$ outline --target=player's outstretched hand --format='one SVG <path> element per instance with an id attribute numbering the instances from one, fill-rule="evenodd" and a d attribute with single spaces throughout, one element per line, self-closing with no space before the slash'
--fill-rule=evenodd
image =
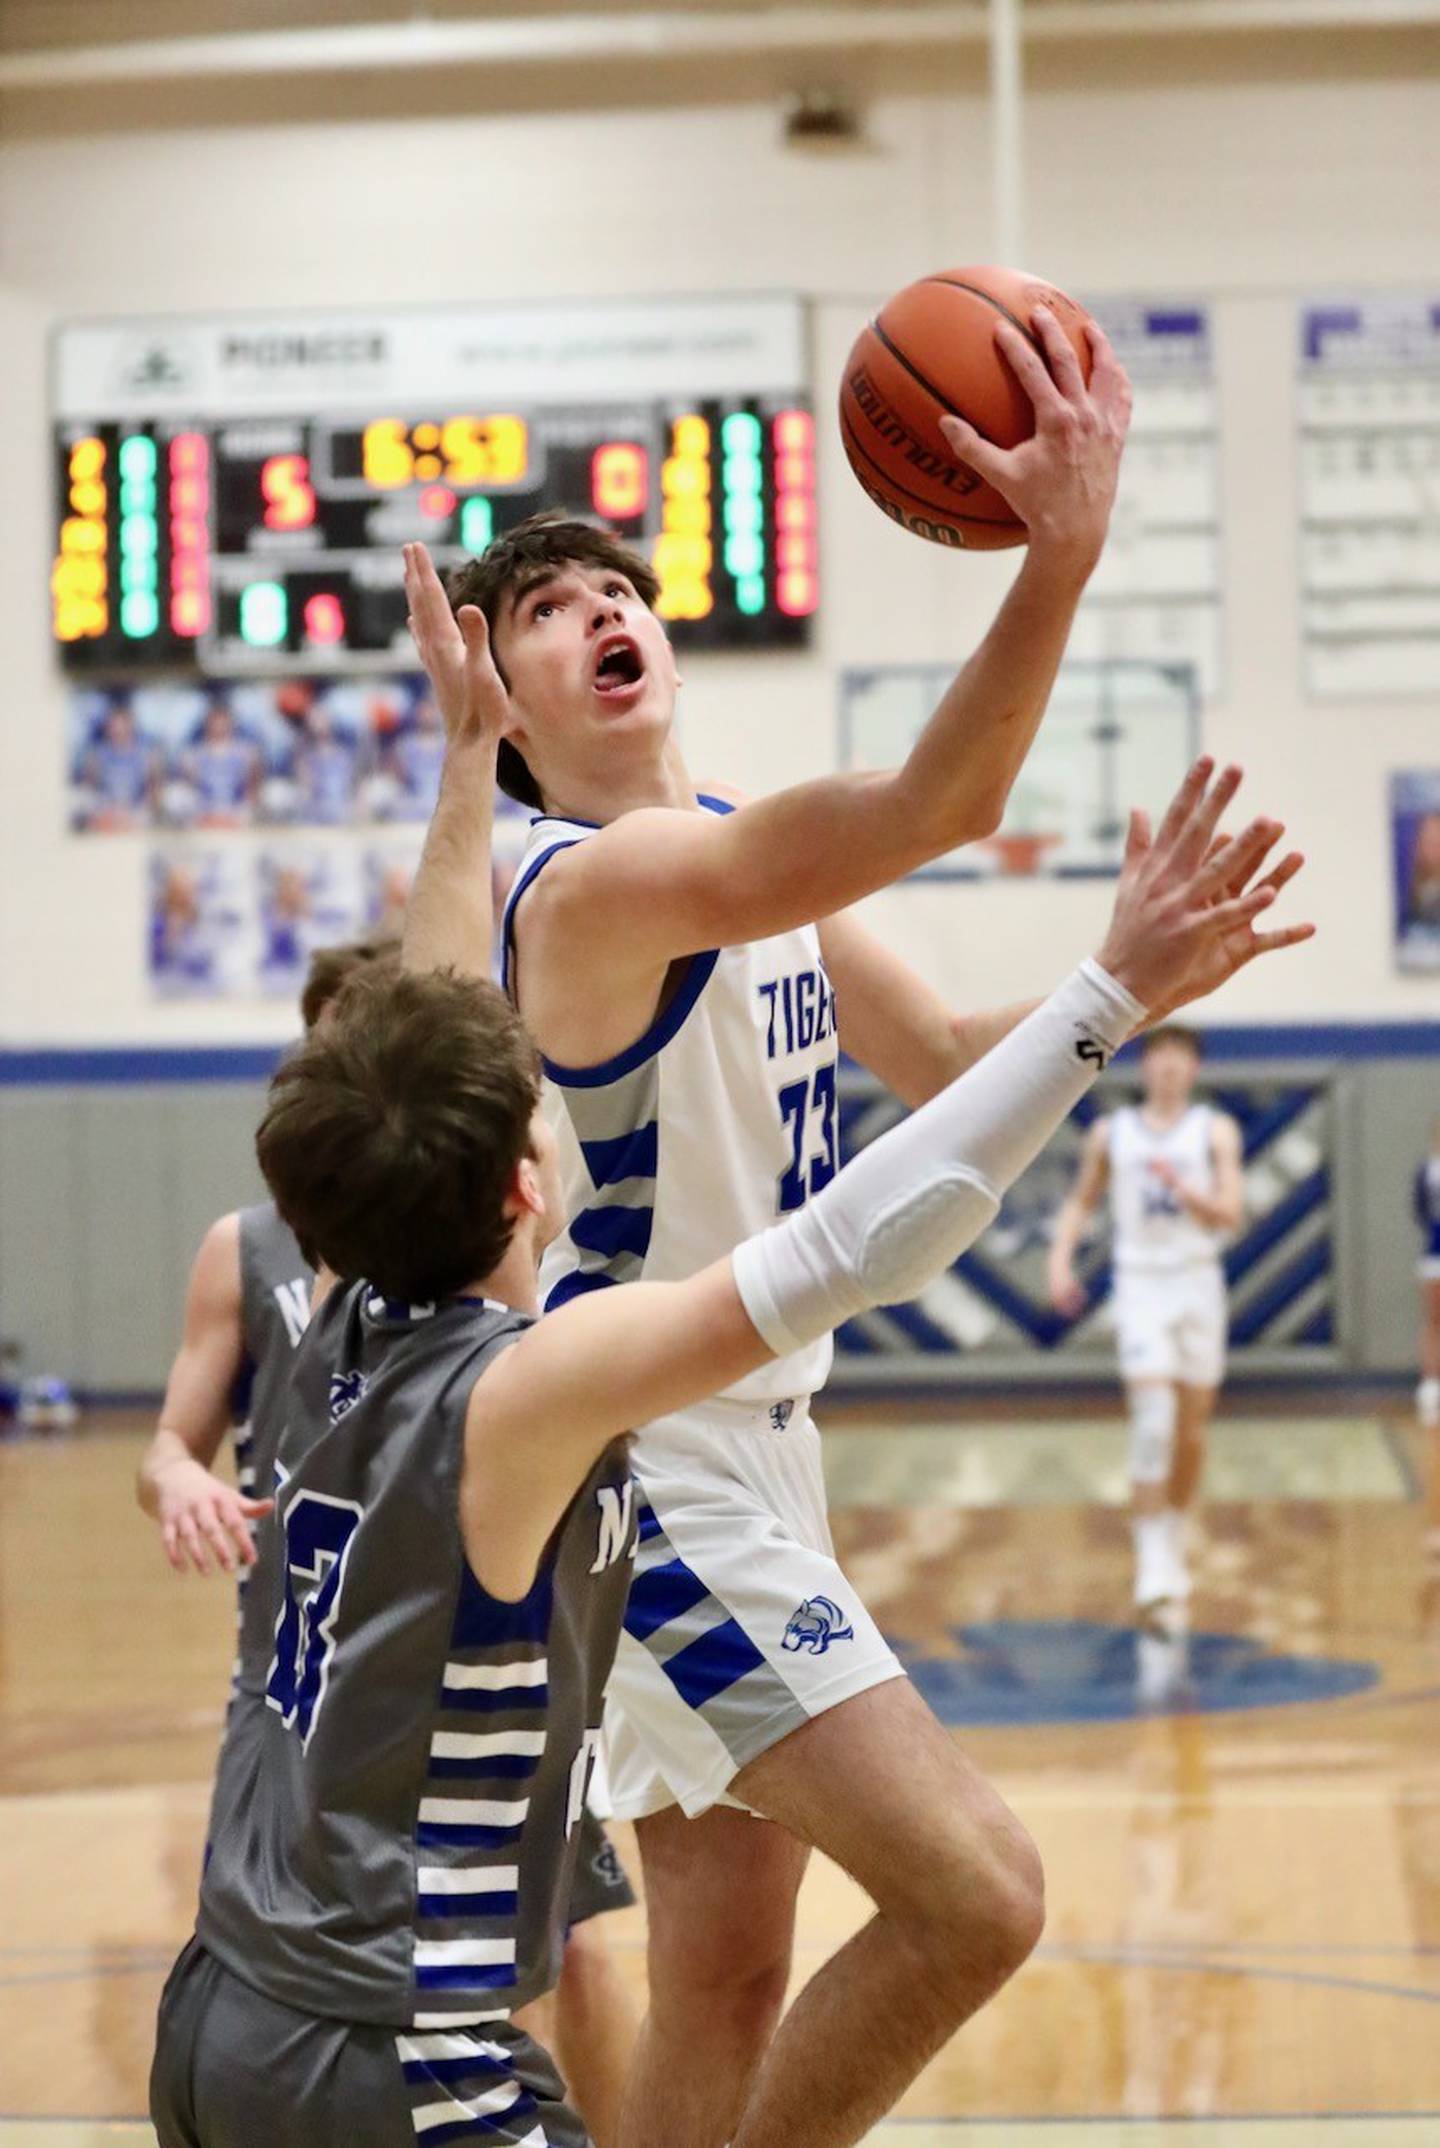
<path id="1" fill-rule="evenodd" d="M 483 746 L 493 751 L 501 736 L 509 707 L 508 696 L 490 649 L 488 622 L 478 606 L 464 605 L 456 618 L 425 545 L 414 542 L 403 547 L 408 618 L 407 622 L 442 715 L 448 747 Z"/>
<path id="2" fill-rule="evenodd" d="M 998 322 L 995 338 L 1004 358 L 1034 406 L 1036 423 L 1033 437 L 1010 450 L 996 447 L 963 418 L 946 415 L 939 422 L 950 448 L 1001 494 L 1027 528 L 1031 549 L 1049 548 L 1087 576 L 1100 556 L 1111 514 L 1132 407 L 1131 384 L 1106 335 L 1093 323 L 1087 328 L 1093 363 L 1088 387 L 1071 343 L 1049 308 L 1037 305 L 1031 319 L 1044 359 L 1026 336 L 1008 320 Z"/>
<path id="3" fill-rule="evenodd" d="M 208 1575 L 215 1564 L 228 1573 L 254 1565 L 257 1555 L 250 1523 L 272 1512 L 274 1501 L 251 1499 L 220 1479 L 196 1460 L 177 1461 L 158 1479 L 156 1511 L 165 1554 L 175 1572 L 183 1574 L 190 1568 Z"/>
<path id="4" fill-rule="evenodd" d="M 1228 766 L 1212 784 L 1213 762 L 1204 756 L 1189 770 L 1153 839 L 1146 814 L 1133 811 L 1113 916 L 1098 961 L 1148 1007 L 1153 1022 L 1216 990 L 1251 959 L 1309 940 L 1315 928 L 1308 923 L 1267 931 L 1256 930 L 1256 921 L 1303 865 L 1303 856 L 1291 852 L 1269 871 L 1261 871 L 1283 832 L 1283 824 L 1262 815 L 1235 837 L 1216 840 L 1218 822 L 1238 789 L 1242 771 Z"/>

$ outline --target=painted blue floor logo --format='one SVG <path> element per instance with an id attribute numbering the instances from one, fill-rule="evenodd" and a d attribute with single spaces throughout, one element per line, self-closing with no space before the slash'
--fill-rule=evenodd
<path id="1" fill-rule="evenodd" d="M 1269 1653 L 1260 1643 L 1216 1632 L 1164 1635 L 1087 1621 L 994 1621 L 949 1629 L 960 1655 L 935 1656 L 913 1643 L 892 1642 L 919 1690 L 939 1718 L 948 1725 L 1000 1726 L 1116 1721 L 1159 1712 L 1220 1713 L 1340 1699 L 1363 1692 L 1380 1682 L 1379 1666 L 1364 1661 Z"/>

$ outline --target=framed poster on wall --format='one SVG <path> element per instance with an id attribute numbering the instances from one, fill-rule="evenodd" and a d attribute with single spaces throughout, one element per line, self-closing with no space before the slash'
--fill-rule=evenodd
<path id="1" fill-rule="evenodd" d="M 1390 804 L 1395 964 L 1403 972 L 1440 972 L 1440 769 L 1398 772 L 1390 778 Z"/>

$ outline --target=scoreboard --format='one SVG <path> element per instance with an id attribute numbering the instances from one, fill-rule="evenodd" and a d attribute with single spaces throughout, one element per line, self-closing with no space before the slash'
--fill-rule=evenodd
<path id="1" fill-rule="evenodd" d="M 65 668 L 97 675 L 156 670 L 226 674 L 388 668 L 411 659 L 399 546 L 424 540 L 443 571 L 543 507 L 558 506 L 604 521 L 651 559 L 661 585 L 657 609 L 686 647 L 745 648 L 804 644 L 818 600 L 813 419 L 803 385 L 802 310 L 793 299 L 729 299 L 499 310 L 73 325 L 58 331 L 55 355 L 57 526 L 51 583 L 53 628 Z"/>

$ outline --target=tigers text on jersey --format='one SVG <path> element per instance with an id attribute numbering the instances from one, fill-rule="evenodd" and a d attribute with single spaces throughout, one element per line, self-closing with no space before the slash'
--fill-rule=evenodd
<path id="1" fill-rule="evenodd" d="M 695 1273 L 818 1192 L 838 1169 L 837 1048 L 834 996 L 823 966 L 816 929 L 807 926 L 759 942 L 694 955 L 666 1008 L 637 1042 L 608 1062 L 577 1070 L 545 1061 L 546 1107 L 559 1141 L 568 1226 L 546 1254 L 541 1277 L 542 1301 L 548 1310 L 583 1292 L 638 1278 L 679 1281 Z M 589 824 L 542 817 L 536 821 L 505 913 L 504 978 L 513 995 L 515 912 L 525 893 L 553 857 L 598 831 Z M 739 1399 L 765 1401 L 809 1395 L 824 1382 L 832 1356 L 829 1338 L 753 1373 L 729 1391 Z M 731 809 L 720 800 L 701 798 L 702 808 L 721 815 Z"/>
<path id="2" fill-rule="evenodd" d="M 298 1347 L 280 1456 L 276 1525 L 267 1531 L 253 1586 L 265 1599 L 275 1634 L 260 1735 L 246 1744 L 250 1779 L 228 1802 L 204 1873 L 197 1933 L 204 1948 L 255 1989 L 307 2014 L 421 2029 L 499 2020 L 552 1986 L 563 1948 L 581 1815 L 605 1682 L 621 1626 L 635 1542 L 634 1489 L 621 1447 L 602 1455 L 558 1524 L 529 1594 L 514 1604 L 490 1598 L 468 1568 L 460 1532 L 459 1491 L 468 1396 L 489 1362 L 531 1323 L 505 1307 L 463 1298 L 432 1307 L 392 1306 L 361 1284 L 333 1291 Z"/>
<path id="3" fill-rule="evenodd" d="M 1156 1163 L 1171 1166 L 1184 1183 L 1209 1196 L 1215 1189 L 1213 1146 L 1216 1114 L 1210 1105 L 1195 1102 L 1170 1126 L 1159 1129 L 1148 1120 L 1141 1107 L 1128 1106 L 1116 1111 L 1106 1123 L 1114 1236 L 1114 1254 L 1116 1269 L 1163 1271 L 1218 1259 L 1223 1235 L 1198 1222 L 1155 1170 Z"/>

